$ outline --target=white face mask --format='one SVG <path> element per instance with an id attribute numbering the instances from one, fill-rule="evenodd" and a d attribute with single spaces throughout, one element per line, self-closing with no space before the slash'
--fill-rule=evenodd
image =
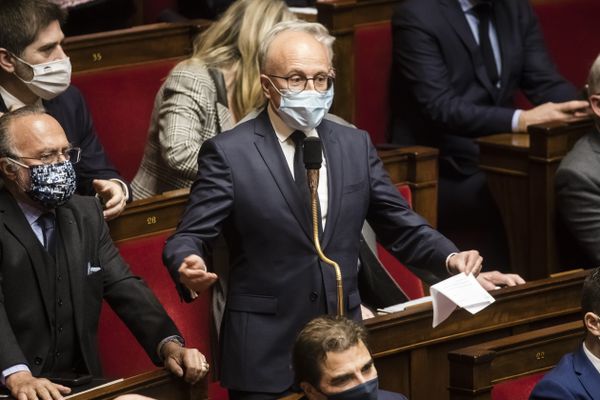
<path id="1" fill-rule="evenodd" d="M 291 128 L 306 132 L 316 128 L 320 123 L 332 105 L 334 94 L 333 84 L 326 92 L 321 93 L 313 90 L 306 90 L 299 92 L 293 92 L 283 89 L 279 89 L 271 82 L 272 87 L 280 94 L 280 104 L 278 109 L 274 107 L 282 121 Z"/>
<path id="2" fill-rule="evenodd" d="M 15 72 L 15 76 L 19 79 L 35 94 L 45 100 L 50 100 L 62 93 L 70 86 L 72 68 L 69 57 L 63 59 L 40 64 L 32 65 L 21 59 L 15 56 L 20 62 L 30 67 L 33 72 L 33 77 L 30 81 L 26 81 L 20 77 Z"/>

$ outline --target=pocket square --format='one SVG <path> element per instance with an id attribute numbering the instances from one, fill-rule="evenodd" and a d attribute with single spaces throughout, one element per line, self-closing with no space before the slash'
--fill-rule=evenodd
<path id="1" fill-rule="evenodd" d="M 88 261 L 87 270 L 87 274 L 88 276 L 100 271 L 101 269 L 101 267 L 97 265 L 94 265 L 89 262 Z"/>

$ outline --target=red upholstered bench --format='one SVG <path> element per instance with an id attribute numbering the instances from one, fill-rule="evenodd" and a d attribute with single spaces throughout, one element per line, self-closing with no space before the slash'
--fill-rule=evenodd
<path id="1" fill-rule="evenodd" d="M 546 373 L 538 373 L 510 380 L 494 385 L 491 394 L 491 400 L 528 400 L 531 393 L 534 387 Z"/>
<path id="2" fill-rule="evenodd" d="M 165 239 L 171 232 L 167 232 L 143 238 L 128 240 L 117 244 L 122 256 L 130 266 L 133 273 L 141 277 L 153 291 L 185 337 L 187 346 L 197 348 L 206 355 L 210 362 L 210 326 L 209 297 L 208 293 L 191 303 L 182 303 L 175 289 L 167 270 L 162 264 L 162 251 Z M 105 375 L 109 377 L 126 377 L 155 368 L 150 360 L 133 336 L 112 310 L 105 304 L 102 311 L 99 330 L 99 344 L 102 363 Z"/>
<path id="3" fill-rule="evenodd" d="M 162 83 L 173 66 L 177 63 L 178 59 L 168 59 L 159 61 L 80 73 L 73 76 L 73 84 L 81 90 L 90 109 L 100 139 L 109 157 L 114 163 L 124 178 L 130 181 L 136 173 L 142 158 L 155 97 Z"/>
<path id="4" fill-rule="evenodd" d="M 360 25 L 356 27 L 354 36 L 355 84 L 356 95 L 355 100 L 354 121 L 356 126 L 369 132 L 373 143 L 377 145 L 388 143 L 388 134 L 390 123 L 390 113 L 389 94 L 391 82 L 392 48 L 391 26 L 390 21 L 379 23 Z"/>
<path id="5" fill-rule="evenodd" d="M 388 272 L 402 289 L 409 299 L 414 299 L 423 297 L 425 294 L 421 280 L 384 248 L 379 244 L 377 244 L 377 256 Z M 410 189 L 407 185 L 398 185 L 398 189 L 403 197 L 405 198 L 410 205 L 412 205 L 412 197 Z"/>

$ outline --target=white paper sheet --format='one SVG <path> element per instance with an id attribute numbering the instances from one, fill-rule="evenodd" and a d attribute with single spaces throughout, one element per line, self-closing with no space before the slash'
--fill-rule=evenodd
<path id="1" fill-rule="evenodd" d="M 381 309 L 376 310 L 379 313 L 386 314 L 403 311 L 408 307 L 432 301 L 432 296 L 424 296 L 426 297 L 419 298 L 402 303 L 401 303 Z"/>
<path id="2" fill-rule="evenodd" d="M 453 276 L 430 287 L 433 304 L 433 328 L 437 326 L 450 316 L 453 311 L 458 307 L 464 308 L 472 314 L 475 314 L 493 303 L 496 300 L 480 285 L 472 274 L 468 275 L 462 273 Z"/>

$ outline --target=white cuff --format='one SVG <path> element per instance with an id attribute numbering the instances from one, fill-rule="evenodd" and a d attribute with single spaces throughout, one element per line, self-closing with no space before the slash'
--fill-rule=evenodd
<path id="1" fill-rule="evenodd" d="M 127 184 L 121 180 L 116 178 L 113 178 L 109 180 L 120 184 L 124 193 L 126 201 L 129 199 L 129 192 Z"/>
<path id="2" fill-rule="evenodd" d="M 445 264 L 446 269 L 449 274 L 449 275 L 453 275 L 453 271 L 452 273 L 449 269 L 449 260 L 458 253 L 457 252 L 453 252 L 448 255 L 446 259 Z"/>
<path id="3" fill-rule="evenodd" d="M 3 386 L 4 385 L 6 384 L 6 379 L 11 375 L 15 373 L 25 371 L 30 372 L 30 370 L 27 365 L 23 364 L 18 364 L 16 365 L 8 368 L 2 371 L 2 373 L 0 377 L 0 384 L 1 382 Z"/>
<path id="4" fill-rule="evenodd" d="M 520 116 L 523 110 L 518 109 L 514 112 L 511 123 L 512 132 L 519 132 L 519 122 Z"/>

